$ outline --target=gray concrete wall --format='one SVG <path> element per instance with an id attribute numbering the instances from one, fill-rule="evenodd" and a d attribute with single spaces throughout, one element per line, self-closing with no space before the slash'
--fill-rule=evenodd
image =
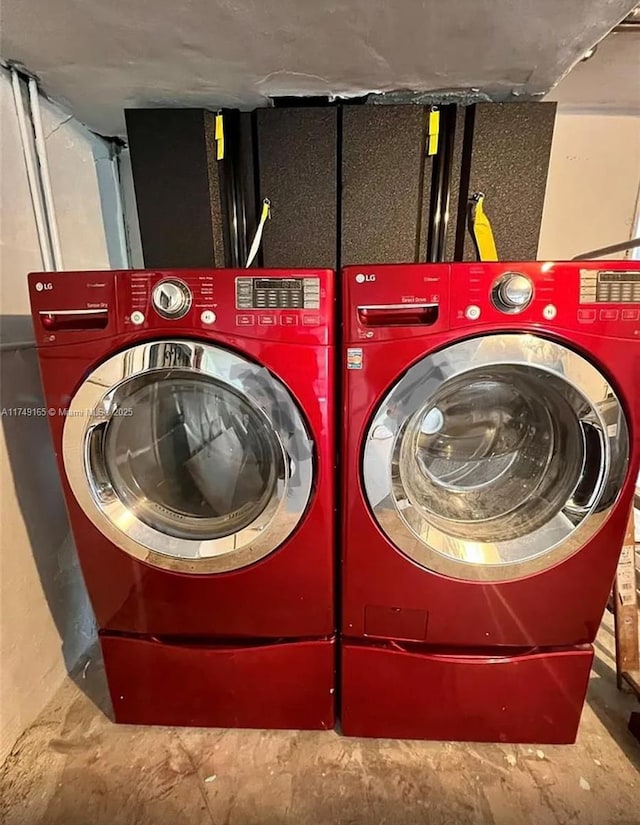
<path id="1" fill-rule="evenodd" d="M 66 515 L 46 419 L 5 414 L 0 417 L 0 763 L 24 729 L 34 720 L 95 636 L 93 618 L 83 584 Z M 29 271 L 43 269 L 8 73 L 0 70 L 0 408 L 39 407 L 43 402 L 29 310 L 26 276 Z M 109 146 L 56 107 L 44 102 L 42 114 L 65 267 L 70 268 L 103 268 L 125 265 L 119 240 L 114 177 L 109 181 L 106 164 L 111 164 Z M 99 167 L 106 168 L 99 181 Z"/>

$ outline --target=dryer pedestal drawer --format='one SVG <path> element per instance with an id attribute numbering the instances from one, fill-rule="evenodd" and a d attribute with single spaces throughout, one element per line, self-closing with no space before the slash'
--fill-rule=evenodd
<path id="1" fill-rule="evenodd" d="M 585 646 L 553 652 L 508 655 L 497 650 L 495 656 L 430 653 L 418 649 L 346 641 L 342 646 L 342 730 L 346 735 L 391 738 L 528 743 L 573 743 L 575 739 L 586 692 L 593 655 L 592 646 Z"/>
<path id="2" fill-rule="evenodd" d="M 335 639 L 258 644 L 176 644 L 153 640 L 112 635 L 101 633 L 100 639 L 114 712 L 115 721 L 122 723 L 191 726 L 303 729 L 331 729 L 334 725 Z"/>

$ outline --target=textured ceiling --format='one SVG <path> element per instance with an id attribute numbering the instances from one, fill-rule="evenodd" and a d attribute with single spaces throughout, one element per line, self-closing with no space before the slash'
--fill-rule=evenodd
<path id="1" fill-rule="evenodd" d="M 500 98 L 544 94 L 636 4 L 629 0 L 440 0 L 216 0 L 2 0 L 2 32 L 0 55 L 4 61 L 18 61 L 40 78 L 44 91 L 65 105 L 92 128 L 104 134 L 124 134 L 123 108 L 134 106 L 226 106 L 248 108 L 267 103 L 269 97 L 287 95 L 355 96 L 375 91 L 465 89 L 475 88 Z"/>

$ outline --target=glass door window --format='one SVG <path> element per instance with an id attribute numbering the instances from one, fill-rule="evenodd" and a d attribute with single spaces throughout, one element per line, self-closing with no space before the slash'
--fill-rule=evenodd
<path id="1" fill-rule="evenodd" d="M 274 495 L 277 481 L 286 477 L 283 452 L 274 429 L 259 409 L 234 391 L 213 380 L 174 370 L 157 377 L 153 374 L 138 381 L 130 381 L 120 389 L 118 407 L 131 415 L 114 415 L 105 426 L 102 443 L 104 470 L 118 498 L 147 525 L 173 536 L 205 540 L 235 533 L 252 523 L 262 512 Z"/>
<path id="2" fill-rule="evenodd" d="M 134 348 L 106 362 L 85 382 L 73 400 L 64 433 L 65 465 L 74 494 L 92 521 L 124 550 L 159 566 L 208 573 L 246 565 L 278 547 L 301 519 L 311 494 L 313 447 L 301 414 L 285 387 L 266 370 L 221 348 L 183 342 L 159 342 Z"/>
<path id="3" fill-rule="evenodd" d="M 368 430 L 363 457 L 363 481 L 371 509 L 388 537 L 404 552 L 425 567 L 460 578 L 500 580 L 526 574 L 551 565 L 578 549 L 600 524 L 622 486 L 628 459 L 628 429 L 619 403 L 608 383 L 588 362 L 564 347 L 530 335 L 499 335 L 465 341 L 426 358 L 410 369 L 382 401 Z"/>

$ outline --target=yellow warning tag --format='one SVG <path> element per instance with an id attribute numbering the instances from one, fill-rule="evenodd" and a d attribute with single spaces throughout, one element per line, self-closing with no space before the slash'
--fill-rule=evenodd
<path id="1" fill-rule="evenodd" d="M 428 156 L 437 155 L 439 139 L 440 116 L 440 112 L 437 108 L 431 110 L 429 114 L 428 131 L 428 139 L 427 152 Z"/>
<path id="2" fill-rule="evenodd" d="M 224 130 L 223 115 L 220 113 L 216 115 L 215 122 L 216 159 L 221 161 L 224 157 L 225 146 L 224 141 Z"/>

